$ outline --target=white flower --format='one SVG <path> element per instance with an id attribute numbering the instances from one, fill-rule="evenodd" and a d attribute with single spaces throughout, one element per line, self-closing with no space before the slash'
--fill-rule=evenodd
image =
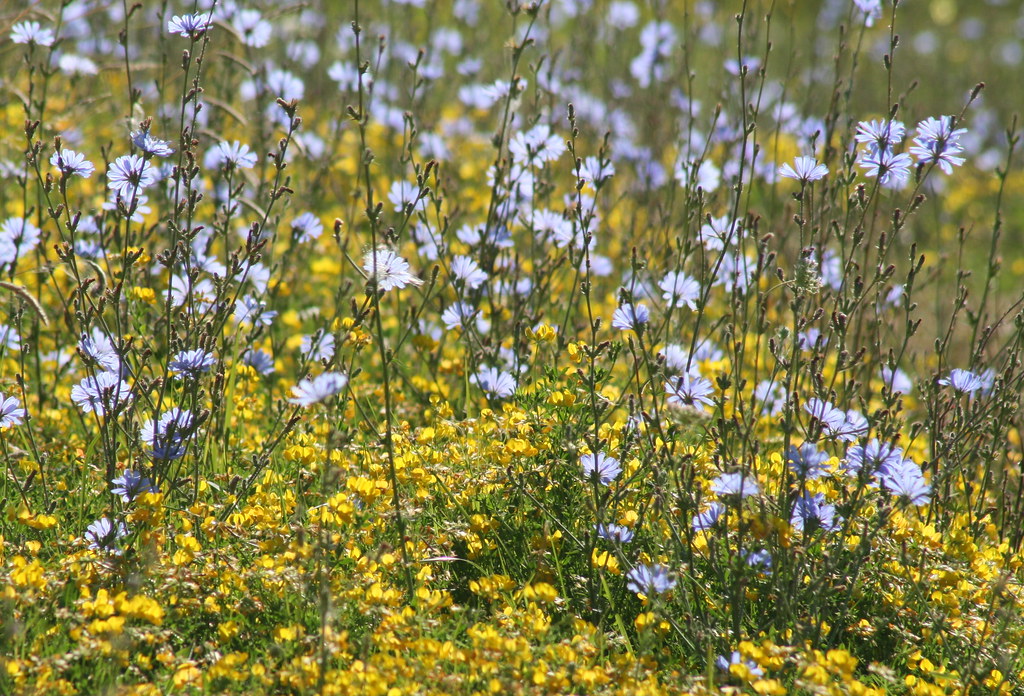
<path id="1" fill-rule="evenodd" d="M 517 387 L 514 379 L 510 373 L 499 370 L 493 367 L 482 367 L 470 380 L 477 384 L 488 396 L 492 396 L 498 398 L 505 398 L 512 395 Z"/>
<path id="2" fill-rule="evenodd" d="M 452 274 L 456 279 L 464 282 L 466 287 L 470 289 L 476 289 L 487 280 L 488 276 L 478 265 L 475 260 L 463 255 L 454 256 L 451 267 Z"/>
<path id="3" fill-rule="evenodd" d="M 254 48 L 261 48 L 268 45 L 272 31 L 272 25 L 267 21 L 263 19 L 261 14 L 257 9 L 241 10 L 236 14 L 232 24 L 244 44 Z"/>
<path id="4" fill-rule="evenodd" d="M 427 196 L 420 197 L 421 189 L 414 183 L 402 180 L 396 180 L 392 185 L 388 193 L 388 199 L 393 204 L 395 212 L 405 212 L 407 206 L 413 205 L 416 210 L 425 211 L 428 201 Z"/>
<path id="5" fill-rule="evenodd" d="M 869 27 L 873 26 L 875 20 L 882 16 L 882 4 L 881 0 L 854 0 L 854 5 L 865 15 L 864 18 L 865 25 Z"/>
<path id="6" fill-rule="evenodd" d="M 113 343 L 107 335 L 102 332 L 99 328 L 94 326 L 90 335 L 83 334 L 78 345 L 83 354 L 94 361 L 107 372 L 118 372 L 121 368 L 121 359 Z"/>
<path id="7" fill-rule="evenodd" d="M 455 302 L 447 308 L 443 313 L 441 319 L 448 330 L 466 326 L 476 313 L 476 309 L 467 303 L 461 302 Z"/>
<path id="8" fill-rule="evenodd" d="M 542 164 L 556 160 L 566 149 L 564 141 L 556 135 L 552 135 L 548 126 L 540 123 L 529 131 L 517 133 L 511 140 L 509 144 L 509 149 L 515 163 L 522 166 Z"/>
<path id="9" fill-rule="evenodd" d="M 702 225 L 699 233 L 702 244 L 709 250 L 722 250 L 729 246 L 737 243 L 740 231 L 736 221 L 726 216 L 720 217 L 709 217 L 707 222 Z"/>
<path id="10" fill-rule="evenodd" d="M 87 57 L 74 54 L 67 53 L 61 55 L 58 61 L 58 68 L 66 75 L 72 76 L 81 75 L 96 75 L 99 71 L 97 64 L 91 59 Z"/>
<path id="11" fill-rule="evenodd" d="M 410 272 L 408 262 L 384 246 L 375 250 L 369 251 L 364 255 L 363 269 L 380 290 L 386 292 L 396 288 L 400 289 L 410 285 L 419 286 L 424 282 Z"/>
<path id="12" fill-rule="evenodd" d="M 41 231 L 27 219 L 12 217 L 0 224 L 0 264 L 12 263 L 28 254 L 39 244 Z"/>
<path id="13" fill-rule="evenodd" d="M 596 187 L 600 187 L 604 182 L 615 174 L 615 166 L 609 161 L 604 161 L 596 157 L 591 156 L 586 158 L 582 164 L 580 172 L 580 178 L 587 182 L 591 183 Z"/>
<path id="14" fill-rule="evenodd" d="M 714 394 L 714 387 L 710 381 L 700 376 L 696 376 L 684 371 L 682 375 L 669 382 L 664 383 L 667 396 L 666 403 L 671 405 L 686 406 L 697 408 L 701 405 L 710 406 L 714 405 L 710 397 Z"/>
<path id="15" fill-rule="evenodd" d="M 223 167 L 228 168 L 250 169 L 256 166 L 257 160 L 257 154 L 251 151 L 248 145 L 236 140 L 232 143 L 222 142 L 207 152 L 204 158 L 204 164 L 207 168 L 212 169 Z"/>
<path id="16" fill-rule="evenodd" d="M 719 186 L 721 182 L 721 170 L 713 163 L 709 161 L 702 161 L 698 166 L 696 162 L 689 162 L 683 161 L 677 165 L 674 175 L 678 183 L 685 188 L 690 185 L 692 169 L 696 166 L 696 185 L 708 193 L 714 192 Z"/>
<path id="17" fill-rule="evenodd" d="M 27 44 L 32 44 L 45 47 L 51 46 L 55 42 L 55 37 L 51 29 L 41 27 L 39 22 L 31 21 L 27 21 L 13 25 L 11 33 L 11 38 L 14 43 Z"/>
<path id="18" fill-rule="evenodd" d="M 292 387 L 293 398 L 289 399 L 290 403 L 306 407 L 324 400 L 341 392 L 347 384 L 347 376 L 339 373 L 326 372 L 316 377 L 301 380 L 296 386 Z"/>
<path id="19" fill-rule="evenodd" d="M 668 273 L 659 283 L 659 287 L 664 291 L 662 297 L 676 305 L 686 304 L 691 310 L 696 310 L 696 301 L 699 297 L 701 288 L 697 281 L 689 277 L 685 273 L 672 271 Z"/>
<path id="20" fill-rule="evenodd" d="M 55 152 L 49 160 L 52 165 L 57 168 L 66 176 L 76 175 L 85 178 L 91 177 L 95 170 L 95 166 L 90 162 L 86 160 L 84 155 L 69 149 L 63 149 L 59 152 Z"/>
<path id="21" fill-rule="evenodd" d="M 820 164 L 812 157 L 796 157 L 793 166 L 787 163 L 783 164 L 779 170 L 779 174 L 784 177 L 798 180 L 804 183 L 816 181 L 822 178 L 828 174 L 828 169 L 826 165 Z"/>

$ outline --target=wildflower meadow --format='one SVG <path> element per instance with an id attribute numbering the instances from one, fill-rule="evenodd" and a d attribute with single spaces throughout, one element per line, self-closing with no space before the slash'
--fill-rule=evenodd
<path id="1" fill-rule="evenodd" d="M 1016 0 L 6 0 L 0 10 L 0 694 L 370 694 L 525 694 L 1024 695 L 1024 413 L 1024 178 L 1019 143 L 1024 10 Z"/>

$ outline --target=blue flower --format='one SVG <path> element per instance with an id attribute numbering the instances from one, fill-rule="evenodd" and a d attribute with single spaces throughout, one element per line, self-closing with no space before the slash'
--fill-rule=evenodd
<path id="1" fill-rule="evenodd" d="M 602 539 L 621 544 L 629 543 L 634 537 L 633 531 L 624 526 L 616 524 L 597 524 L 596 529 L 597 535 Z"/>
<path id="2" fill-rule="evenodd" d="M 664 360 L 666 371 L 677 373 L 688 372 L 695 376 L 700 375 L 698 363 L 700 360 L 696 355 L 691 359 L 689 351 L 682 346 L 675 344 L 667 344 L 658 354 L 659 358 Z"/>
<path id="3" fill-rule="evenodd" d="M 770 573 L 772 566 L 772 558 L 769 552 L 765 549 L 761 549 L 756 551 L 748 551 L 743 553 L 744 559 L 749 567 L 757 569 L 760 573 Z"/>
<path id="4" fill-rule="evenodd" d="M 738 651 L 733 651 L 728 659 L 723 654 L 716 658 L 715 665 L 724 672 L 731 673 L 733 665 L 745 667 L 749 671 L 752 676 L 758 677 L 763 676 L 763 671 L 756 662 L 749 660 L 744 660 Z"/>
<path id="5" fill-rule="evenodd" d="M 886 151 L 890 151 L 893 147 L 901 142 L 905 133 L 905 125 L 900 121 L 888 121 L 878 120 L 876 121 L 863 121 L 858 123 L 855 140 L 867 147 L 869 153 L 874 154 Z"/>
<path id="6" fill-rule="evenodd" d="M 797 345 L 801 350 L 806 351 L 810 350 L 816 347 L 821 336 L 820 330 L 814 327 L 810 327 L 805 331 L 798 332 L 796 341 Z"/>
<path id="7" fill-rule="evenodd" d="M 173 460 L 183 457 L 186 451 L 187 439 L 192 435 L 194 418 L 190 411 L 174 407 L 163 413 L 158 421 L 148 420 L 142 425 L 140 434 L 142 441 L 150 446 L 149 456 L 158 460 Z"/>
<path id="8" fill-rule="evenodd" d="M 132 470 L 125 470 L 122 475 L 112 480 L 113 487 L 110 491 L 114 494 L 120 496 L 123 502 L 130 503 L 141 494 L 151 492 L 157 492 L 157 488 L 152 485 L 151 481 L 140 474 Z"/>
<path id="9" fill-rule="evenodd" d="M 169 365 L 169 369 L 180 377 L 187 379 L 196 379 L 202 374 L 208 372 L 211 367 L 216 364 L 217 360 L 215 356 L 200 349 L 179 352 Z"/>
<path id="10" fill-rule="evenodd" d="M 233 318 L 236 324 L 249 323 L 254 326 L 258 324 L 264 326 L 270 326 L 279 312 L 266 309 L 266 303 L 261 301 L 250 295 L 236 300 Z"/>
<path id="11" fill-rule="evenodd" d="M 169 33 L 196 40 L 205 32 L 210 24 L 210 17 L 208 13 L 198 13 L 194 14 L 186 14 L 181 16 L 175 15 L 168 22 L 167 29 Z"/>
<path id="12" fill-rule="evenodd" d="M 804 410 L 821 423 L 824 428 L 839 428 L 845 422 L 846 416 L 845 412 L 835 407 L 832 403 L 816 398 L 811 398 L 804 405 Z"/>
<path id="13" fill-rule="evenodd" d="M 759 487 L 753 475 L 748 473 L 746 475 L 742 472 L 733 472 L 720 475 L 711 484 L 712 491 L 722 497 L 737 496 L 742 498 L 759 495 Z"/>
<path id="14" fill-rule="evenodd" d="M 131 398 L 131 387 L 114 372 L 103 372 L 93 376 L 88 376 L 72 388 L 71 399 L 84 413 L 94 412 L 98 415 L 102 416 L 115 411 Z"/>
<path id="15" fill-rule="evenodd" d="M 676 586 L 676 579 L 670 575 L 668 568 L 659 564 L 648 565 L 642 564 L 631 570 L 627 574 L 627 589 L 635 593 L 650 596 L 667 592 Z"/>
<path id="16" fill-rule="evenodd" d="M 16 260 L 25 256 L 36 248 L 41 238 L 41 231 L 26 218 L 10 217 L 0 225 L 0 264 L 13 264 Z"/>
<path id="17" fill-rule="evenodd" d="M 813 443 L 805 443 L 799 447 L 790 446 L 787 452 L 787 463 L 793 473 L 799 478 L 811 480 L 827 476 L 828 470 L 825 465 L 830 458 L 826 452 L 818 450 Z"/>
<path id="18" fill-rule="evenodd" d="M 913 164 L 911 157 L 905 153 L 895 154 L 889 149 L 876 152 L 869 152 L 862 156 L 859 165 L 866 170 L 865 174 L 870 177 L 877 177 L 881 185 L 888 188 L 902 188 L 910 177 L 910 168 Z"/>
<path id="19" fill-rule="evenodd" d="M 313 360 L 318 362 L 331 359 L 334 355 L 335 351 L 335 340 L 333 335 L 329 333 L 319 331 L 311 335 L 303 336 L 300 350 L 304 358 Z"/>
<path id="20" fill-rule="evenodd" d="M 809 534 L 819 528 L 827 531 L 831 531 L 837 528 L 836 513 L 834 506 L 826 503 L 824 495 L 820 493 L 812 494 L 806 492 L 797 500 L 791 519 L 791 525 L 799 531 Z"/>
<path id="21" fill-rule="evenodd" d="M 243 354 L 242 359 L 243 364 L 250 366 L 260 375 L 267 376 L 271 374 L 275 371 L 274 360 L 272 355 L 264 350 L 255 350 L 249 349 Z"/>
<path id="22" fill-rule="evenodd" d="M 891 444 L 881 442 L 876 439 L 872 439 L 865 446 L 857 445 L 849 448 L 845 456 L 844 469 L 850 475 L 855 475 L 863 469 L 873 476 L 886 472 L 889 468 L 899 463 L 903 458 L 903 451 Z"/>
<path id="23" fill-rule="evenodd" d="M 835 407 L 832 403 L 815 398 L 812 398 L 805 403 L 804 408 L 809 414 L 821 423 L 823 431 L 827 436 L 845 441 L 854 441 L 867 434 L 869 426 L 867 419 L 856 410 L 844 411 Z"/>
<path id="24" fill-rule="evenodd" d="M 124 200 L 132 200 L 138 192 L 156 183 L 157 179 L 156 169 L 145 159 L 138 155 L 125 155 L 117 158 L 110 166 L 107 175 L 107 184 L 114 194 Z"/>
<path id="25" fill-rule="evenodd" d="M 700 405 L 713 406 L 713 402 L 709 397 L 714 393 L 714 389 L 710 381 L 700 376 L 693 376 L 689 373 L 684 373 L 674 380 L 665 384 L 665 389 L 667 396 L 666 403 L 679 406 L 688 406 L 696 408 Z"/>
<path id="26" fill-rule="evenodd" d="M 117 522 L 116 524 L 106 517 L 102 517 L 89 525 L 84 535 L 90 549 L 98 551 L 104 551 L 116 554 L 122 553 L 118 541 L 128 535 L 128 530 L 124 522 Z"/>
<path id="27" fill-rule="evenodd" d="M 987 368 L 978 375 L 982 382 L 981 393 L 985 395 L 990 395 L 993 389 L 994 389 L 996 377 L 996 372 L 994 368 Z"/>
<path id="28" fill-rule="evenodd" d="M 613 314 L 612 327 L 621 330 L 632 330 L 640 334 L 649 320 L 649 309 L 642 303 L 635 305 L 627 303 L 617 308 Z"/>
<path id="29" fill-rule="evenodd" d="M 836 428 L 830 428 L 830 435 L 843 441 L 849 442 L 853 442 L 867 435 L 869 430 L 869 424 L 865 416 L 854 410 L 846 411 L 843 424 Z"/>
<path id="30" fill-rule="evenodd" d="M 904 371 L 899 368 L 890 368 L 884 365 L 881 369 L 881 376 L 884 383 L 891 393 L 897 393 L 908 394 L 913 388 L 913 384 L 909 377 Z"/>
<path id="31" fill-rule="evenodd" d="M 323 226 L 319 219 L 311 212 L 304 212 L 293 220 L 291 223 L 292 234 L 297 238 L 298 243 L 305 243 L 316 239 L 320 237 L 323 230 Z"/>
<path id="32" fill-rule="evenodd" d="M 150 135 L 148 128 L 142 128 L 131 133 L 131 139 L 134 145 L 147 154 L 163 157 L 167 157 L 174 153 L 174 149 L 170 147 L 170 141 L 161 140 Z"/>
<path id="33" fill-rule="evenodd" d="M 78 344 L 81 351 L 86 357 L 91 359 L 106 371 L 116 372 L 120 371 L 122 365 L 121 360 L 110 338 L 105 335 L 98 327 L 94 327 L 90 335 L 83 334 Z"/>
<path id="34" fill-rule="evenodd" d="M 966 133 L 967 129 L 954 129 L 955 118 L 951 116 L 942 116 L 938 118 L 929 118 L 917 124 L 917 134 L 914 140 L 915 145 L 909 148 L 909 152 L 917 157 L 919 162 L 927 164 L 935 164 L 947 175 L 951 174 L 953 166 L 959 166 L 963 164 L 965 158 L 957 156 L 965 150 L 959 142 L 959 138 Z"/>
<path id="35" fill-rule="evenodd" d="M 970 395 L 984 387 L 984 381 L 981 376 L 969 371 L 961 369 L 953 369 L 950 373 L 948 377 L 939 379 L 938 384 L 946 386 L 950 386 L 956 391 L 961 393 Z"/>
<path id="36" fill-rule="evenodd" d="M 694 515 L 692 519 L 692 526 L 695 531 L 706 531 L 715 526 L 726 512 L 726 507 L 722 504 L 718 502 L 712 502 L 707 509 Z"/>
<path id="37" fill-rule="evenodd" d="M 16 351 L 21 349 L 20 341 L 21 337 L 17 330 L 5 324 L 0 324 L 0 348 L 5 348 Z"/>
<path id="38" fill-rule="evenodd" d="M 584 477 L 588 480 L 592 479 L 595 475 L 600 483 L 606 486 L 610 485 L 622 472 L 622 468 L 618 460 L 601 452 L 595 454 L 591 453 L 581 455 L 580 460 L 583 471 Z"/>
<path id="39" fill-rule="evenodd" d="M 879 475 L 879 479 L 884 487 L 893 494 L 908 501 L 913 505 L 926 505 L 930 499 L 930 485 L 926 482 L 919 466 L 910 459 L 901 459 L 898 464 L 891 465 L 884 472 Z"/>
<path id="40" fill-rule="evenodd" d="M 6 397 L 0 393 L 0 428 L 8 428 L 14 425 L 21 425 L 27 412 L 21 406 L 20 400 L 13 396 Z"/>

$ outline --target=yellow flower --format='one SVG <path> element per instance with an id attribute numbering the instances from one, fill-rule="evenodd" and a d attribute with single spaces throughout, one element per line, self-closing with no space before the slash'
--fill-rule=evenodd
<path id="1" fill-rule="evenodd" d="M 279 626 L 274 629 L 273 634 L 275 641 L 279 642 L 289 642 L 293 641 L 297 638 L 299 631 L 298 626 Z"/>
<path id="2" fill-rule="evenodd" d="M 223 642 L 227 642 L 239 634 L 240 629 L 237 622 L 233 620 L 229 620 L 219 624 L 217 630 L 219 639 Z"/>
<path id="3" fill-rule="evenodd" d="M 544 603 L 553 603 L 558 597 L 557 591 L 551 584 L 541 582 L 530 584 L 525 586 L 522 591 L 522 596 L 528 600 L 537 601 Z"/>
<path id="4" fill-rule="evenodd" d="M 130 296 L 134 299 L 138 300 L 150 305 L 155 304 L 157 299 L 155 291 L 151 288 L 145 287 L 133 286 L 130 290 Z"/>
<path id="5" fill-rule="evenodd" d="M 181 689 L 187 686 L 194 686 L 201 687 L 203 679 L 202 672 L 191 662 L 187 662 L 181 666 L 176 670 L 172 680 L 173 684 L 176 689 Z"/>
<path id="6" fill-rule="evenodd" d="M 618 561 L 614 555 L 607 551 L 594 548 L 592 552 L 591 562 L 593 567 L 598 568 L 603 568 L 612 573 L 619 574 L 620 568 Z"/>

